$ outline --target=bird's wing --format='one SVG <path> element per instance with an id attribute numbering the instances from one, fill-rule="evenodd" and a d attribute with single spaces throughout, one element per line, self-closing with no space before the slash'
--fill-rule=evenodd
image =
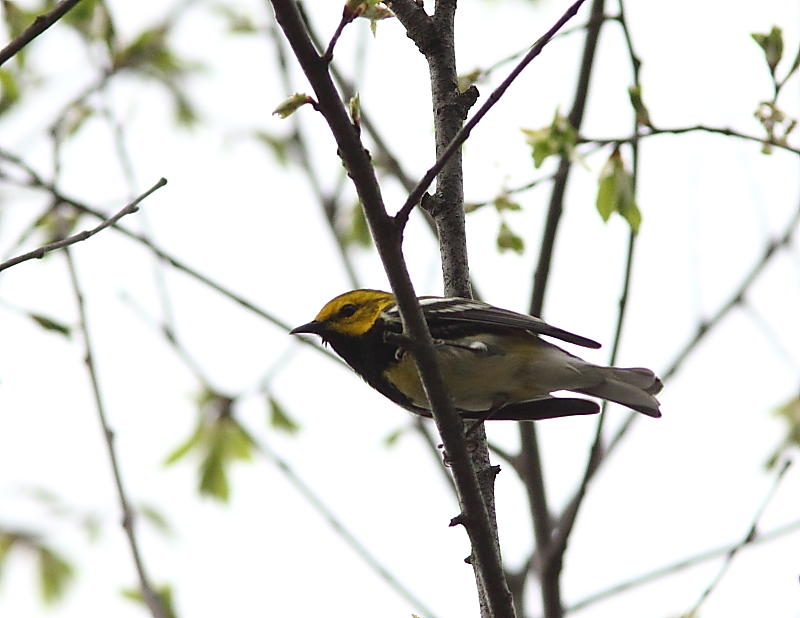
<path id="1" fill-rule="evenodd" d="M 601 343 L 550 325 L 539 318 L 499 308 L 477 301 L 461 298 L 421 297 L 420 304 L 427 321 L 439 321 L 443 324 L 479 324 L 509 329 L 516 329 L 547 336 L 588 348 L 601 348 Z M 390 311 L 397 312 L 396 304 Z"/>

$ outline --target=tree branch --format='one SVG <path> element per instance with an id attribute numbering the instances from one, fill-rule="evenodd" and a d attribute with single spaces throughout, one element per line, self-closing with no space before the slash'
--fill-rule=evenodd
<path id="1" fill-rule="evenodd" d="M 691 609 L 684 614 L 684 618 L 695 618 L 698 614 L 699 609 L 717 586 L 728 570 L 734 558 L 742 548 L 752 541 L 757 536 L 758 530 L 758 524 L 764 511 L 774 496 L 779 486 L 791 464 L 791 460 L 786 460 L 778 472 L 772 486 L 757 511 L 748 530 L 740 542 L 732 547 L 727 553 L 724 561 L 718 573 L 705 589 Z"/>
<path id="2" fill-rule="evenodd" d="M 435 164 L 429 169 L 410 194 L 395 217 L 400 225 L 404 225 L 411 211 L 419 202 L 425 192 L 448 159 L 467 139 L 472 130 L 501 97 L 526 66 L 536 57 L 540 54 L 546 44 L 567 21 L 573 17 L 585 0 L 577 0 L 553 26 L 533 45 L 531 49 L 500 85 L 494 90 L 487 100 L 472 117 L 459 131 L 444 151 L 439 156 Z"/>
<path id="3" fill-rule="evenodd" d="M 302 129 L 299 115 L 293 113 L 292 118 L 294 125 L 291 141 L 295 148 L 299 163 L 320 206 L 325 220 L 333 238 L 352 288 L 360 288 L 356 270 L 344 244 L 342 237 L 336 227 L 336 219 L 340 190 L 328 193 L 323 190 L 319 179 L 320 175 L 314 168 L 310 155 L 311 149 Z M 274 46 L 281 79 L 284 90 L 288 93 L 295 91 L 291 83 L 288 60 L 279 28 L 273 17 L 269 25 L 269 30 Z"/>
<path id="4" fill-rule="evenodd" d="M 494 542 L 489 518 L 463 436 L 463 422 L 453 408 L 440 372 L 429 332 L 418 303 L 402 254 L 402 230 L 386 212 L 375 174 L 357 131 L 350 120 L 328 72 L 328 64 L 315 50 L 292 0 L 271 0 L 276 17 L 317 96 L 318 107 L 329 126 L 343 161 L 360 197 L 382 261 L 396 298 L 406 333 L 410 340 L 413 354 L 458 487 L 464 525 L 470 538 L 474 556 L 482 568 L 481 578 L 492 614 L 497 618 L 513 617 L 513 606 L 504 580 L 497 547 Z"/>
<path id="5" fill-rule="evenodd" d="M 168 181 L 162 177 L 156 184 L 135 199 L 114 215 L 104 220 L 96 227 L 73 235 L 55 242 L 44 245 L 32 251 L 10 259 L 0 264 L 0 271 L 20 263 L 33 259 L 40 259 L 49 253 L 88 239 L 103 230 L 115 224 L 124 216 L 137 212 L 139 208 L 138 204 L 158 189 L 164 186 Z"/>
<path id="6" fill-rule="evenodd" d="M 112 229 L 148 248 L 155 255 L 186 275 L 216 292 L 288 333 L 293 327 L 281 319 L 229 289 L 217 281 L 201 273 L 154 243 L 147 237 L 117 224 Z M 0 157 L 15 164 L 27 173 L 29 177 L 23 186 L 34 187 L 48 192 L 55 200 L 69 205 L 102 221 L 107 219 L 107 215 L 76 199 L 61 193 L 59 189 L 46 181 L 30 166 L 15 155 L 0 149 Z M 302 343 L 310 346 L 330 359 L 344 366 L 344 362 L 329 350 L 323 347 L 309 338 L 298 338 Z"/>
<path id="7" fill-rule="evenodd" d="M 133 560 L 143 601 L 154 618 L 168 618 L 160 596 L 152 586 L 144 564 L 135 531 L 134 513 L 130 506 L 123 482 L 119 463 L 114 444 L 114 433 L 109 424 L 101 394 L 90 336 L 84 298 L 73 259 L 69 247 L 65 253 L 71 282 L 78 309 L 80 327 L 83 335 L 85 351 L 85 361 L 90 378 L 95 405 L 106 446 L 119 504 L 122 514 L 122 524 Z"/>
<path id="8" fill-rule="evenodd" d="M 392 589 L 414 607 L 418 611 L 427 618 L 436 618 L 436 614 L 392 573 L 346 526 L 297 473 L 290 464 L 263 441 L 253 438 L 257 450 L 279 470 L 294 488 L 314 509 L 328 524 L 352 551 L 363 561 Z"/>
<path id="9" fill-rule="evenodd" d="M 256 450 L 285 477 L 289 483 L 311 507 L 331 528 L 351 550 L 391 588 L 427 618 L 435 618 L 435 613 L 393 574 L 385 564 L 363 544 L 347 526 L 297 472 L 291 464 L 283 458 L 263 440 L 258 439 L 252 431 L 247 432 Z M 200 364 L 192 356 L 166 323 L 160 325 L 148 319 L 153 327 L 166 335 L 167 342 L 175 353 L 192 372 L 200 384 L 210 391 L 216 391 L 200 368 Z M 276 361 L 276 367 L 285 365 L 285 359 Z M 231 398 L 237 400 L 243 397 L 241 393 Z M 134 307 L 138 309 L 131 299 Z"/>
<path id="10" fill-rule="evenodd" d="M 0 65 L 3 64 L 21 50 L 34 39 L 59 20 L 81 0 L 60 0 L 52 10 L 36 17 L 32 24 L 8 44 L 0 51 Z"/>
<path id="11" fill-rule="evenodd" d="M 477 89 L 473 88 L 463 93 L 459 91 L 456 65 L 454 32 L 455 2 L 451 0 L 437 0 L 433 18 L 424 18 L 425 28 L 417 28 L 405 6 L 398 7 L 397 16 L 406 28 L 408 34 L 425 56 L 428 65 L 431 85 L 431 100 L 434 118 L 435 158 L 442 163 L 436 173 L 436 193 L 424 202 L 424 208 L 433 218 L 438 232 L 445 296 L 471 297 L 468 254 L 467 253 L 463 201 L 463 171 L 460 147 L 455 147 L 446 158 L 442 156 L 461 129 L 468 111 L 477 98 Z M 404 225 L 411 210 L 407 210 L 396 219 Z M 418 16 L 420 8 L 410 12 Z"/>
<path id="12" fill-rule="evenodd" d="M 603 401 L 584 473 L 577 491 L 558 521 L 558 527 L 544 560 L 545 565 L 556 558 L 561 562 L 589 484 L 600 465 L 601 459 L 605 456 L 603 433 L 606 415 L 607 401 Z M 622 290 L 619 301 L 616 325 L 608 364 L 614 367 L 619 350 L 630 290 L 634 254 L 636 243 L 636 232 L 629 230 Z M 640 72 L 641 62 L 635 52 L 625 16 L 624 0 L 619 0 L 619 15 L 617 20 L 622 28 L 630 59 L 634 87 L 638 89 L 640 85 Z M 635 194 L 638 179 L 639 159 L 639 144 L 640 124 L 635 110 L 633 110 L 633 136 L 631 140 L 632 160 L 632 189 Z"/>
<path id="13" fill-rule="evenodd" d="M 714 127 L 701 124 L 683 127 L 663 128 L 651 126 L 647 132 L 639 134 L 637 138 L 644 138 L 658 135 L 671 134 L 676 135 L 697 132 L 703 132 L 736 138 L 774 147 L 800 156 L 800 148 L 791 146 L 785 143 L 767 138 L 746 134 L 727 127 Z M 590 138 L 582 136 L 578 139 L 578 143 L 591 143 L 600 145 L 630 143 L 634 136 L 628 136 L 617 138 Z"/>
<path id="14" fill-rule="evenodd" d="M 737 547 L 745 548 L 754 545 L 764 543 L 800 530 L 800 519 L 764 533 L 748 538 L 746 542 L 739 541 L 708 550 L 636 576 L 604 590 L 592 594 L 576 602 L 567 609 L 567 613 L 573 613 L 595 603 L 661 578 L 707 561 L 727 555 Z"/>
<path id="15" fill-rule="evenodd" d="M 719 326 L 728 313 L 743 302 L 748 291 L 780 248 L 791 244 L 800 221 L 800 204 L 779 238 L 768 243 L 763 252 L 762 256 L 733 291 L 727 300 L 712 317 L 699 323 L 695 333 L 683 347 L 661 375 L 661 379 L 665 383 L 675 375 L 692 352 L 715 327 Z M 638 415 L 631 414 L 616 431 L 600 455 L 590 455 L 590 461 L 581 484 L 559 519 L 559 531 L 554 543 L 561 543 L 561 530 L 571 526 L 570 520 L 574 520 L 589 481 L 599 468 L 616 449 L 636 421 Z"/>
<path id="16" fill-rule="evenodd" d="M 550 523 L 543 477 L 541 456 L 538 450 L 535 424 L 524 423 L 519 425 L 522 449 L 527 445 L 532 449 L 520 454 L 528 459 L 526 483 L 529 487 L 529 502 L 534 522 L 534 531 L 537 541 L 537 551 L 540 557 L 540 583 L 545 618 L 560 618 L 563 614 L 560 590 L 561 555 L 550 557 Z M 571 162 L 567 156 L 561 156 L 552 190 L 534 278 L 534 283 L 529 313 L 541 317 L 557 231 L 563 209 L 564 196 L 571 168 Z M 604 0 L 593 0 L 590 19 L 585 41 L 573 105 L 568 117 L 571 125 L 578 131 L 582 123 L 600 30 L 604 22 Z"/>

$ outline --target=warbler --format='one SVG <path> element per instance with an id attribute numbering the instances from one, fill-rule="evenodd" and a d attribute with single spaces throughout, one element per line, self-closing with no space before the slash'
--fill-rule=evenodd
<path id="1" fill-rule="evenodd" d="M 589 363 L 541 338 L 546 336 L 588 348 L 600 348 L 600 343 L 550 325 L 538 318 L 495 307 L 485 303 L 465 298 L 419 297 L 419 302 L 431 334 L 442 374 L 454 406 L 463 417 L 473 419 L 532 420 L 598 412 L 599 406 L 593 401 L 576 398 L 558 398 L 551 396 L 554 391 L 569 391 L 615 402 L 652 417 L 660 417 L 659 401 L 654 397 L 663 387 L 659 379 L 650 369 L 605 367 Z M 402 323 L 394 295 L 383 291 L 359 288 L 342 294 L 326 303 L 314 320 L 293 329 L 292 334 L 309 333 L 318 335 L 370 385 L 392 401 L 417 414 L 431 416 L 430 406 L 411 353 L 402 347 Z"/>

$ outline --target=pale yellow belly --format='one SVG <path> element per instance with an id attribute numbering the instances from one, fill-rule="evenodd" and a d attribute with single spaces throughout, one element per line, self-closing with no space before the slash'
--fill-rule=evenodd
<path id="1" fill-rule="evenodd" d="M 537 338 L 532 337 L 522 340 L 504 336 L 484 336 L 480 339 L 487 344 L 486 348 L 467 349 L 476 341 L 471 337 L 454 341 L 458 346 L 438 344 L 436 349 L 442 371 L 455 407 L 467 411 L 485 411 L 500 405 L 545 397 L 555 390 L 580 388 L 595 378 L 589 376 L 592 366 Z M 414 361 L 410 354 L 406 354 L 387 373 L 388 379 L 418 407 L 430 409 Z"/>

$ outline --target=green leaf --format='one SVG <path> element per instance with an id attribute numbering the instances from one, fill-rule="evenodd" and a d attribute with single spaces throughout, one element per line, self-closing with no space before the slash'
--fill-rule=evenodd
<path id="1" fill-rule="evenodd" d="M 286 167 L 289 161 L 288 154 L 288 149 L 291 142 L 291 137 L 276 137 L 264 131 L 258 130 L 252 134 L 258 141 L 267 147 L 280 165 Z"/>
<path id="2" fill-rule="evenodd" d="M 221 417 L 208 429 L 207 436 L 208 449 L 200 465 L 200 479 L 199 490 L 201 494 L 210 496 L 225 502 L 229 499 L 230 491 L 226 467 L 233 459 L 244 460 L 251 460 L 254 442 L 247 432 L 233 419 L 229 417 Z"/>
<path id="3" fill-rule="evenodd" d="M 535 167 L 539 168 L 548 157 L 556 155 L 573 159 L 575 155 L 575 148 L 578 136 L 577 131 L 570 125 L 569 120 L 557 111 L 550 126 L 539 129 L 522 129 L 523 133 L 527 136 L 526 141 L 532 148 L 532 155 Z"/>
<path id="4" fill-rule="evenodd" d="M 190 437 L 173 450 L 164 460 L 163 465 L 167 466 L 173 464 L 184 457 L 190 452 L 198 448 L 204 439 L 205 431 L 204 423 L 200 422 Z"/>
<path id="5" fill-rule="evenodd" d="M 169 522 L 160 510 L 151 505 L 145 504 L 140 504 L 138 508 L 139 514 L 153 526 L 153 527 L 166 536 L 172 536 L 173 532 L 172 527 Z"/>
<path id="6" fill-rule="evenodd" d="M 407 430 L 407 426 L 402 426 L 404 427 L 399 427 L 388 434 L 387 434 L 383 440 L 384 445 L 388 448 L 393 447 Z"/>
<path id="7" fill-rule="evenodd" d="M 76 31 L 87 41 L 103 40 L 109 50 L 113 49 L 113 23 L 103 3 L 96 0 L 83 0 L 68 11 L 62 21 Z"/>
<path id="8" fill-rule="evenodd" d="M 481 69 L 477 68 L 472 71 L 458 76 L 457 79 L 458 88 L 459 92 L 465 92 L 480 79 L 483 73 Z"/>
<path id="9" fill-rule="evenodd" d="M 625 169 L 619 149 L 615 148 L 601 172 L 598 183 L 598 191 L 596 201 L 596 207 L 602 219 L 607 222 L 611 215 L 615 212 L 624 218 L 634 233 L 638 233 L 641 223 L 641 214 L 635 201 L 632 175 Z"/>
<path id="10" fill-rule="evenodd" d="M 791 399 L 774 411 L 774 415 L 785 423 L 786 433 L 782 443 L 767 463 L 767 467 L 774 467 L 780 457 L 781 452 L 788 446 L 800 447 L 800 396 Z"/>
<path id="11" fill-rule="evenodd" d="M 158 596 L 165 613 L 165 618 L 176 618 L 176 614 L 174 609 L 173 592 L 171 586 L 167 585 L 163 585 L 158 587 L 155 592 Z M 120 591 L 122 596 L 127 599 L 147 607 L 142 593 L 141 588 L 128 588 Z"/>
<path id="12" fill-rule="evenodd" d="M 608 175 L 601 175 L 599 182 L 598 192 L 596 200 L 596 207 L 603 221 L 608 221 L 611 215 L 616 209 L 615 197 L 616 193 L 616 187 L 614 174 Z"/>
<path id="13" fill-rule="evenodd" d="M 70 235 L 76 227 L 80 217 L 80 213 L 74 208 L 65 206 L 49 210 L 35 222 L 34 228 L 43 230 L 45 234 L 45 242 L 50 243 L 60 240 Z M 48 259 L 46 254 L 44 259 Z"/>
<path id="14" fill-rule="evenodd" d="M 511 200 L 507 194 L 501 194 L 493 201 L 493 205 L 494 205 L 497 211 L 501 213 L 505 211 L 521 211 L 522 209 L 521 205 L 516 202 Z"/>
<path id="15" fill-rule="evenodd" d="M 177 124 L 185 128 L 190 128 L 196 125 L 199 121 L 199 116 L 192 102 L 183 90 L 175 84 L 169 84 L 168 88 L 172 96 L 174 120 Z"/>
<path id="16" fill-rule="evenodd" d="M 631 193 L 630 199 L 626 199 L 621 201 L 618 207 L 618 212 L 626 221 L 634 234 L 638 233 L 642 220 L 642 215 Z"/>
<path id="17" fill-rule="evenodd" d="M 288 415 L 278 401 L 272 395 L 268 395 L 268 401 L 270 418 L 269 421 L 271 426 L 277 430 L 291 434 L 295 434 L 300 430 L 300 426 Z"/>
<path id="18" fill-rule="evenodd" d="M 18 540 L 18 536 L 4 531 L 0 530 L 0 575 L 2 574 L 2 570 L 5 561 L 11 549 Z"/>
<path id="19" fill-rule="evenodd" d="M 38 313 L 29 313 L 28 316 L 42 328 L 49 331 L 55 332 L 69 338 L 71 334 L 71 328 L 65 324 Z"/>
<path id="20" fill-rule="evenodd" d="M 220 433 L 223 450 L 224 459 L 252 460 L 252 454 L 255 444 L 252 438 L 242 426 L 234 419 L 230 417 L 222 417 L 217 422 L 218 430 Z"/>
<path id="21" fill-rule="evenodd" d="M 46 603 L 53 603 L 62 597 L 68 584 L 73 576 L 73 568 L 67 561 L 48 548 L 42 546 L 38 548 L 39 566 L 39 574 L 41 594 Z"/>
<path id="22" fill-rule="evenodd" d="M 258 29 L 251 17 L 242 12 L 224 4 L 218 4 L 214 6 L 214 11 L 225 19 L 228 32 L 234 34 L 250 34 L 257 33 Z"/>
<path id="23" fill-rule="evenodd" d="M 489 204 L 489 202 L 464 202 L 464 209 L 465 215 L 476 211 L 485 206 Z"/>
<path id="24" fill-rule="evenodd" d="M 282 120 L 293 114 L 298 109 L 304 105 L 309 104 L 316 106 L 316 102 L 313 98 L 306 94 L 300 93 L 296 93 L 285 99 L 273 110 L 272 114 L 279 116 Z"/>
<path id="25" fill-rule="evenodd" d="M 223 502 L 228 502 L 230 490 L 225 469 L 225 462 L 224 447 L 221 439 L 218 438 L 212 445 L 200 464 L 200 477 L 199 490 L 202 495 L 207 495 L 215 498 Z"/>
<path id="26" fill-rule="evenodd" d="M 361 120 L 361 112 L 360 97 L 358 93 L 357 93 L 349 99 L 348 104 L 348 109 L 351 120 L 356 127 L 360 126 Z"/>
<path id="27" fill-rule="evenodd" d="M 800 49 L 799 47 L 797 53 L 786 75 L 784 76 L 783 80 L 784 84 L 786 80 L 800 68 Z"/>
<path id="28" fill-rule="evenodd" d="M 351 21 L 359 16 L 371 20 L 370 27 L 374 36 L 376 27 L 376 22 L 383 19 L 394 17 L 394 13 L 380 0 L 346 0 L 343 15 Z"/>
<path id="29" fill-rule="evenodd" d="M 762 49 L 771 74 L 775 74 L 776 68 L 782 57 L 783 51 L 782 29 L 774 25 L 768 34 L 752 33 L 751 36 Z"/>
<path id="30" fill-rule="evenodd" d="M 381 2 L 370 1 L 368 6 L 359 16 L 366 19 L 369 19 L 372 23 L 371 27 L 374 35 L 376 22 L 382 20 L 394 17 L 396 15 L 390 9 Z"/>
<path id="31" fill-rule="evenodd" d="M 20 100 L 21 94 L 16 75 L 9 70 L 0 68 L 0 114 L 4 113 L 10 109 Z"/>
<path id="32" fill-rule="evenodd" d="M 230 492 L 226 470 L 227 465 L 234 460 L 251 460 L 255 443 L 252 438 L 246 431 L 233 417 L 233 398 L 219 393 L 206 386 L 196 396 L 199 418 L 198 424 L 193 434 L 167 457 L 165 464 L 170 464 L 184 457 L 190 452 L 195 452 L 200 456 L 199 475 L 199 490 L 202 495 L 208 495 L 224 501 L 228 500 Z"/>
<path id="33" fill-rule="evenodd" d="M 519 254 L 522 254 L 524 250 L 524 242 L 522 238 L 514 233 L 505 221 L 501 221 L 496 241 L 498 249 L 502 252 L 507 250 L 511 250 Z"/>
<path id="34" fill-rule="evenodd" d="M 652 127 L 651 117 L 650 119 L 649 111 L 643 102 L 640 85 L 636 85 L 628 88 L 629 99 L 636 115 L 636 121 L 639 126 Z"/>

